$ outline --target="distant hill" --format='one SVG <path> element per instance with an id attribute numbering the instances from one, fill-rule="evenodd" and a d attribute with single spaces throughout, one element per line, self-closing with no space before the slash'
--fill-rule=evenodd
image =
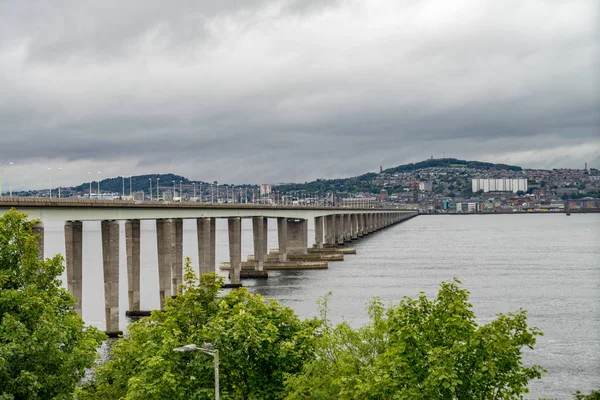
<path id="1" fill-rule="evenodd" d="M 494 170 L 501 170 L 522 171 L 522 167 L 512 165 L 475 161 L 469 161 L 452 158 L 444 158 L 440 159 L 430 159 L 415 163 L 406 164 L 384 170 L 383 172 L 385 173 L 408 172 L 426 168 L 440 168 L 461 167 L 473 169 Z"/>
<path id="2" fill-rule="evenodd" d="M 153 174 L 133 176 L 131 178 L 131 187 L 133 192 L 142 190 L 148 193 L 151 179 L 153 188 L 156 188 L 157 178 L 159 180 L 161 187 L 171 187 L 174 180 L 178 186 L 180 181 L 185 185 L 193 183 L 186 178 L 178 175 L 168 173 L 170 174 Z M 115 177 L 100 180 L 100 185 L 102 192 L 112 192 L 121 193 L 123 186 L 123 177 Z M 85 192 L 89 191 L 89 182 L 86 182 L 72 188 L 74 191 Z M 125 192 L 128 194 L 130 190 L 130 178 L 125 176 Z M 98 180 L 92 180 L 92 190 L 95 191 L 97 187 Z M 204 182 L 196 182 L 200 184 Z"/>
<path id="3" fill-rule="evenodd" d="M 294 184 L 294 183 L 278 185 L 276 189 L 284 193 L 298 191 L 303 191 L 307 193 L 345 192 L 354 193 L 378 193 L 384 186 L 371 183 L 379 175 L 376 173 L 367 173 L 355 177 L 336 179 L 320 179 L 310 182 Z M 445 158 L 441 159 L 430 159 L 415 163 L 406 164 L 384 170 L 382 174 L 388 174 L 414 172 L 428 168 L 466 168 L 490 171 L 491 170 L 501 170 L 522 171 L 521 167 L 512 165 L 491 163 L 487 162 L 462 160 L 453 158 Z"/>

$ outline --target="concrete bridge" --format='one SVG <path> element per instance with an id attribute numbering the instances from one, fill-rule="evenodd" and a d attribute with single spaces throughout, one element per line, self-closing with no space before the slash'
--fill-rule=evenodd
<path id="1" fill-rule="evenodd" d="M 195 219 L 197 227 L 199 266 L 199 274 L 215 272 L 215 218 L 228 219 L 228 233 L 230 260 L 230 276 L 231 286 L 241 286 L 242 261 L 241 256 L 241 218 L 252 219 L 254 252 L 253 258 L 254 270 L 259 274 L 267 274 L 263 270 L 268 251 L 267 244 L 267 227 L 268 218 L 276 219 L 278 231 L 278 257 L 283 266 L 290 255 L 297 258 L 313 249 L 334 249 L 361 237 L 416 216 L 418 212 L 410 210 L 374 208 L 346 208 L 268 205 L 138 202 L 113 200 L 53 199 L 2 197 L 0 201 L 0 216 L 12 208 L 29 214 L 29 218 L 41 220 L 33 229 L 40 237 L 40 257 L 43 257 L 44 230 L 43 221 L 57 221 L 64 222 L 67 280 L 67 289 L 78 300 L 74 307 L 81 316 L 83 299 L 82 286 L 83 225 L 87 221 L 101 221 L 101 229 L 105 298 L 106 332 L 119 332 L 119 221 L 124 221 L 125 226 L 129 301 L 128 310 L 134 312 L 140 310 L 140 220 L 156 220 L 160 303 L 162 308 L 167 297 L 176 295 L 183 278 L 183 219 Z M 314 218 L 315 234 L 313 247 L 308 246 L 308 218 Z"/>

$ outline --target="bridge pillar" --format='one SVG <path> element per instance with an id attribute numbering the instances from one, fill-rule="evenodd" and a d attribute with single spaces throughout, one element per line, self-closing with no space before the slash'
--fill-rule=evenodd
<path id="1" fill-rule="evenodd" d="M 171 248 L 175 251 L 172 255 L 171 260 L 172 296 L 174 296 L 178 294 L 180 290 L 180 286 L 183 282 L 183 218 L 172 219 L 173 223 L 173 227 L 172 231 L 173 237 L 172 239 L 173 243 Z"/>
<path id="2" fill-rule="evenodd" d="M 67 287 L 68 291 L 76 300 L 74 304 L 74 309 L 80 317 L 82 314 L 82 240 L 83 226 L 81 221 L 66 221 L 64 227 L 65 240 Z"/>
<path id="3" fill-rule="evenodd" d="M 351 239 L 354 240 L 358 239 L 358 214 L 351 214 L 351 224 L 352 228 Z"/>
<path id="4" fill-rule="evenodd" d="M 252 218 L 253 232 L 254 258 L 255 270 L 262 271 L 264 270 L 264 263 L 266 254 L 265 249 L 266 245 L 265 230 L 265 224 L 266 218 L 258 216 Z"/>
<path id="5" fill-rule="evenodd" d="M 197 218 L 196 222 L 197 226 L 198 253 L 199 263 L 199 271 L 200 275 L 208 273 L 215 273 L 214 255 L 215 253 L 214 231 L 215 225 L 214 226 L 215 219 L 206 217 L 208 218 Z"/>
<path id="6" fill-rule="evenodd" d="M 44 226 L 42 222 L 41 221 L 32 227 L 32 233 L 38 235 L 38 241 L 37 241 L 40 260 L 44 260 Z"/>
<path id="7" fill-rule="evenodd" d="M 336 242 L 339 246 L 344 244 L 344 214 L 337 214 L 336 217 Z"/>
<path id="8" fill-rule="evenodd" d="M 320 216 L 322 217 L 315 217 L 314 221 L 315 227 L 314 229 L 315 233 L 315 247 L 318 248 L 323 248 L 323 239 L 324 221 L 324 217 Z"/>
<path id="9" fill-rule="evenodd" d="M 232 284 L 240 284 L 241 258 L 241 217 L 229 217 L 228 222 L 229 250 L 230 254 L 230 280 Z"/>
<path id="10" fill-rule="evenodd" d="M 268 243 L 268 218 L 264 216 L 263 223 L 264 227 L 263 228 L 264 237 L 263 244 L 263 252 L 265 261 L 266 261 L 268 252 L 269 252 Z"/>
<path id="11" fill-rule="evenodd" d="M 119 332 L 119 222 L 114 220 L 105 220 L 101 222 L 102 246 L 103 259 L 104 281 L 105 306 L 106 328 L 107 332 Z"/>
<path id="12" fill-rule="evenodd" d="M 365 235 L 365 214 L 363 213 L 357 215 L 358 219 L 358 237 L 361 237 Z"/>
<path id="13" fill-rule="evenodd" d="M 307 254 L 308 240 L 308 220 L 304 219 L 288 219 L 287 223 L 288 233 L 288 239 L 287 248 L 288 254 Z"/>
<path id="14" fill-rule="evenodd" d="M 126 248 L 127 262 L 128 288 L 128 311 L 140 311 L 140 220 L 127 220 L 125 224 Z"/>
<path id="15" fill-rule="evenodd" d="M 335 247 L 336 243 L 336 219 L 335 215 L 327 215 L 324 220 L 325 228 L 325 243 L 326 247 Z"/>
<path id="16" fill-rule="evenodd" d="M 157 219 L 156 223 L 158 259 L 159 279 L 159 290 L 160 306 L 163 310 L 166 297 L 171 296 L 171 274 L 172 240 L 173 236 L 172 231 L 172 221 L 169 219 Z"/>
<path id="17" fill-rule="evenodd" d="M 351 214 L 344 214 L 344 242 L 350 242 L 352 238 L 352 227 Z"/>
<path id="18" fill-rule="evenodd" d="M 288 244 L 288 227 L 287 222 L 288 222 L 287 218 L 283 217 L 283 218 L 279 217 L 281 218 L 277 218 L 278 230 L 278 237 L 279 259 L 280 262 L 287 262 L 287 258 L 288 250 L 287 246 Z"/>

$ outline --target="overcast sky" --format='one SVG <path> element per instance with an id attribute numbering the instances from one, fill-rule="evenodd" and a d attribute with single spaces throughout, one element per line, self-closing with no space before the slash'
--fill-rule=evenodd
<path id="1" fill-rule="evenodd" d="M 599 2 L 595 0 L 276 0 L 72 0 L 4 0 L 0 2 L 0 159 L 4 190 L 10 177 L 14 189 L 46 187 L 51 176 L 55 185 L 70 186 L 88 180 L 88 171 L 102 178 L 123 175 L 172 172 L 195 180 L 241 183 L 303 182 L 319 178 L 345 177 L 433 157 L 451 157 L 518 164 L 529 168 L 600 167 L 600 95 Z"/>

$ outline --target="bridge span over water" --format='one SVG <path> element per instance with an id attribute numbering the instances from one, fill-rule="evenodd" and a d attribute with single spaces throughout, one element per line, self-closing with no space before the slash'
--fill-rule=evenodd
<path id="1" fill-rule="evenodd" d="M 241 243 L 241 218 L 252 219 L 254 248 L 253 269 L 257 276 L 266 276 L 264 269 L 268 254 L 267 241 L 268 218 L 277 219 L 278 245 L 277 262 L 283 269 L 290 258 L 300 259 L 311 256 L 310 252 L 334 252 L 345 244 L 374 232 L 416 216 L 418 211 L 392 208 L 342 208 L 338 207 L 275 205 L 138 202 L 117 200 L 49 199 L 12 197 L 0 197 L 0 216 L 14 208 L 29 215 L 30 219 L 40 219 L 34 230 L 39 236 L 40 254 L 43 258 L 44 230 L 43 222 L 56 221 L 64 222 L 67 280 L 67 289 L 78 300 L 74 307 L 81 316 L 82 309 L 83 244 L 84 221 L 100 221 L 103 261 L 106 327 L 107 332 L 119 332 L 119 232 L 120 220 L 125 224 L 129 303 L 128 310 L 133 312 L 140 311 L 140 220 L 156 220 L 160 307 L 167 297 L 176 295 L 179 286 L 183 281 L 183 219 L 196 219 L 197 230 L 199 273 L 216 272 L 215 252 L 216 218 L 227 219 L 230 260 L 230 280 L 232 286 L 240 286 L 242 274 Z M 308 245 L 308 218 L 314 218 L 315 233 L 314 244 Z"/>

